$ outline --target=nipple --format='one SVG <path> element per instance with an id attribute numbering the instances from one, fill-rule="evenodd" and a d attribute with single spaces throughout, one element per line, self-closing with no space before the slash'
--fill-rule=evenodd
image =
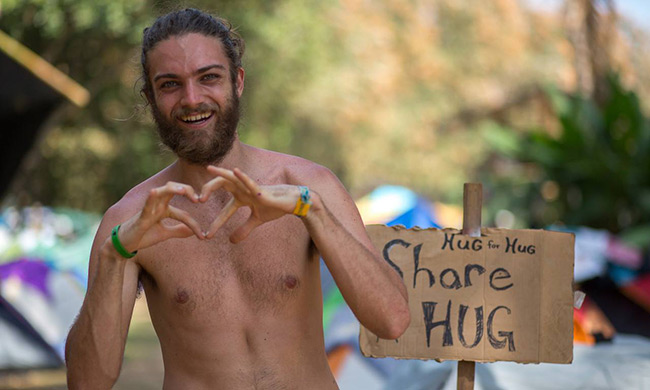
<path id="1" fill-rule="evenodd" d="M 180 304 L 184 304 L 189 301 L 189 295 L 186 290 L 182 289 L 179 288 L 175 297 L 175 301 Z"/>
<path id="2" fill-rule="evenodd" d="M 289 276 L 286 276 L 284 282 L 286 287 L 290 289 L 294 289 L 297 286 L 298 282 L 297 278 L 291 275 L 287 275 Z"/>

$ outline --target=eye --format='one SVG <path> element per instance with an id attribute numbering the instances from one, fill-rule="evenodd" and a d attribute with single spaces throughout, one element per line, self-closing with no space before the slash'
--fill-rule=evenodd
<path id="1" fill-rule="evenodd" d="M 161 89 L 167 89 L 175 87 L 179 85 L 179 84 L 177 81 L 173 80 L 168 80 L 161 83 L 160 86 Z"/>
<path id="2" fill-rule="evenodd" d="M 210 74 L 206 74 L 201 77 L 201 80 L 206 81 L 212 81 L 221 78 L 221 75 L 213 73 L 208 73 Z"/>

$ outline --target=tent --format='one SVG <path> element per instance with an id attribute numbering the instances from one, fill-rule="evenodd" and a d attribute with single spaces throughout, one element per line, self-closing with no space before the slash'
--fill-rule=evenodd
<path id="1" fill-rule="evenodd" d="M 56 210 L 40 207 L 31 207 L 20 211 L 10 208 L 4 210 L 0 216 L 0 329 L 3 336 L 0 340 L 0 370 L 57 367 L 63 365 L 65 340 L 70 327 L 83 301 L 86 285 L 87 264 L 93 237 L 99 222 L 99 217 L 69 210 Z"/>
<path id="2" fill-rule="evenodd" d="M 551 389 L 576 390 L 650 389 L 650 340 L 636 335 L 619 335 L 611 342 L 597 344 L 593 346 L 574 344 L 574 359 L 571 365 L 553 364 L 521 364 L 510 362 L 476 363 L 474 390 L 506 390 L 535 389 L 544 390 Z M 440 363 L 433 361 L 408 360 L 402 362 L 385 384 L 383 389 L 418 390 L 456 390 L 457 364 L 453 360 Z M 370 388 L 359 386 L 356 390 L 365 390 Z"/>
<path id="3" fill-rule="evenodd" d="M 325 334 L 325 345 L 331 367 L 341 390 L 372 390 L 384 388 L 387 379 L 392 376 L 400 362 L 393 359 L 367 359 L 362 356 L 359 349 L 359 323 L 345 302 L 326 266 L 321 260 L 321 277 L 324 301 L 323 317 Z M 396 186 L 381 186 L 356 202 L 365 224 L 382 223 L 390 226 L 402 225 L 408 228 L 416 226 L 423 228 L 440 227 L 436 222 L 438 205 L 434 204 L 407 188 Z M 455 212 L 455 218 L 462 217 L 462 213 Z"/>
<path id="4" fill-rule="evenodd" d="M 650 339 L 642 336 L 648 331 L 648 321 L 629 319 L 650 302 L 650 277 L 637 275 L 648 265 L 648 260 L 607 233 L 579 227 L 576 232 L 576 281 L 592 281 L 583 285 L 588 295 L 613 313 L 612 320 L 619 332 L 611 341 L 586 343 L 574 343 L 574 362 L 569 365 L 545 364 L 520 364 L 509 362 L 476 364 L 475 390 L 556 389 L 576 390 L 583 389 L 650 389 Z M 417 360 L 369 359 L 361 356 L 358 342 L 359 324 L 336 288 L 325 266 L 321 263 L 324 297 L 325 342 L 329 361 L 341 390 L 451 390 L 456 388 L 457 365 L 455 361 L 438 362 Z M 440 208 L 437 204 L 431 204 L 407 189 L 396 187 L 381 187 L 357 202 L 365 223 L 402 224 L 406 226 L 431 227 L 439 220 L 441 225 L 458 227 L 462 223 L 444 222 L 438 216 Z M 638 310 L 634 311 L 623 300 L 635 297 Z M 597 278 L 608 273 L 615 282 L 606 283 Z M 617 288 L 630 297 L 611 293 Z M 630 279 L 630 269 L 636 272 L 635 279 Z M 620 266 L 628 267 L 626 272 L 621 271 Z M 458 219 L 462 222 L 462 210 Z M 594 279 L 600 284 L 594 286 Z"/>
<path id="5" fill-rule="evenodd" d="M 0 119 L 2 126 L 0 133 L 0 199 L 9 191 L 11 181 L 16 178 L 21 164 L 46 128 L 49 120 L 67 101 L 81 108 L 88 103 L 90 96 L 89 92 L 52 65 L 0 30 L 0 72 L 3 76 L 3 85 L 0 89 Z"/>

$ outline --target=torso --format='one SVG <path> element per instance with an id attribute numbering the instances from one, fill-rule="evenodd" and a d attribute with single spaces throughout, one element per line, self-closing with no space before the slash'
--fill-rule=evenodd
<path id="1" fill-rule="evenodd" d="M 258 227 L 242 242 L 233 245 L 228 239 L 231 233 L 247 219 L 249 211 L 243 207 L 221 229 L 212 240 L 200 240 L 195 237 L 172 239 L 140 251 L 137 258 L 153 324 L 160 340 L 165 368 L 164 389 L 328 389 L 337 389 L 326 359 L 323 342 L 322 309 L 318 255 L 301 220 L 290 214 Z M 259 170 L 246 172 L 261 184 L 293 184 L 291 170 L 300 168 L 300 164 L 278 165 L 276 159 L 291 158 L 258 150 L 259 157 L 268 158 L 268 164 L 256 164 Z M 193 204 L 184 198 L 175 197 L 170 204 L 187 211 L 206 229 L 231 195 L 222 190 L 215 193 L 207 204 Z M 139 187 L 142 192 L 171 180 L 179 180 L 163 172 Z M 280 169 L 269 169 L 264 166 L 284 167 Z"/>

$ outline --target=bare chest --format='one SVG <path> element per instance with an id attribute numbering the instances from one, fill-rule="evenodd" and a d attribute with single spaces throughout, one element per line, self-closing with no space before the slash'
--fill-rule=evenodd
<path id="1" fill-rule="evenodd" d="M 311 249 L 309 237 L 301 221 L 294 216 L 286 216 L 258 227 L 242 242 L 234 244 L 229 241 L 230 234 L 246 220 L 247 212 L 241 209 L 218 233 L 215 237 L 209 240 L 200 240 L 194 236 L 184 239 L 172 239 L 157 245 L 141 255 L 142 281 L 150 304 L 188 315 L 205 315 L 205 311 L 226 313 L 234 307 L 247 307 L 255 313 L 267 310 L 277 311 L 293 301 L 297 301 L 306 288 L 318 283 L 318 261 Z"/>

